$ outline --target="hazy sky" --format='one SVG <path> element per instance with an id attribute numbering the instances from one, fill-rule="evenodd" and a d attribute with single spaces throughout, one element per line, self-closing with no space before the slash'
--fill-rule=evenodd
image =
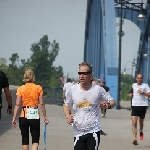
<path id="1" fill-rule="evenodd" d="M 84 37 L 85 27 L 86 5 L 86 0 L 12 0 L 0 0 L 0 43 L 0 58 L 7 58 L 7 61 L 9 61 L 9 57 L 14 53 L 18 53 L 21 59 L 26 59 L 30 57 L 31 53 L 30 49 L 32 44 L 39 41 L 43 35 L 48 35 L 50 41 L 57 40 L 55 41 L 59 43 L 60 49 L 58 57 L 56 59 L 55 66 L 59 66 L 59 65 L 63 66 L 64 72 L 66 76 L 68 71 L 70 76 L 76 76 L 77 78 L 78 64 L 83 61 Z"/>
<path id="2" fill-rule="evenodd" d="M 78 77 L 77 73 L 78 69 L 78 64 L 83 61 L 84 39 L 85 26 L 86 6 L 87 0 L 12 0 L 0 0 L 0 44 L 0 58 L 6 58 L 8 62 L 10 56 L 14 53 L 18 53 L 21 59 L 28 59 L 32 53 L 30 52 L 31 44 L 38 42 L 43 35 L 48 35 L 50 43 L 54 40 L 59 43 L 60 47 L 59 55 L 58 55 L 54 64 L 56 66 L 61 65 L 63 67 L 65 76 L 68 72 L 70 77 Z M 123 28 L 125 35 L 122 40 L 122 69 L 127 61 L 132 61 L 136 51 L 138 50 L 140 32 L 139 28 L 130 21 L 125 21 Z M 130 62 L 126 67 L 131 68 Z M 118 44 L 118 36 L 116 33 L 117 39 L 117 46 Z M 117 22 L 120 21 L 116 18 Z M 118 33 L 118 26 L 117 31 Z"/>

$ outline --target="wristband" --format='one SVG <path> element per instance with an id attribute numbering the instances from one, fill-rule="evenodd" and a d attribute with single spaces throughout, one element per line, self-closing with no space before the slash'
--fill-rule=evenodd
<path id="1" fill-rule="evenodd" d="M 111 109 L 111 104 L 110 103 L 106 103 L 108 104 L 108 109 Z"/>
<path id="2" fill-rule="evenodd" d="M 9 108 L 7 109 L 12 109 L 12 105 L 11 105 L 7 107 Z"/>

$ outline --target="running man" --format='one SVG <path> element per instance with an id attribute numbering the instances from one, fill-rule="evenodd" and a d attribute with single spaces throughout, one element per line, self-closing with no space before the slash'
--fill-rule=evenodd
<path id="1" fill-rule="evenodd" d="M 101 87 L 92 83 L 91 81 L 93 77 L 92 76 L 92 66 L 86 62 L 82 62 L 79 66 L 79 73 L 78 71 L 80 83 L 72 86 L 67 96 L 66 101 L 64 105 L 64 115 L 65 113 L 67 123 L 69 124 L 73 123 L 74 137 L 74 150 L 98 150 L 98 148 L 100 141 L 100 132 L 101 128 L 100 121 L 100 107 L 111 108 L 115 106 L 115 102 L 105 90 Z M 73 105 L 74 114 L 70 114 L 70 109 Z"/>
<path id="2" fill-rule="evenodd" d="M 137 138 L 137 126 L 138 116 L 139 118 L 139 132 L 140 140 L 143 140 L 144 136 L 143 131 L 143 126 L 144 120 L 146 113 L 148 105 L 148 98 L 150 95 L 150 89 L 148 85 L 144 83 L 142 83 L 143 77 L 143 76 L 140 72 L 138 75 L 137 73 L 136 79 L 137 83 L 133 83 L 132 87 L 133 91 L 132 104 L 132 109 L 131 113 L 132 119 L 132 127 L 133 139 L 133 143 L 134 145 L 138 145 Z"/>
<path id="3" fill-rule="evenodd" d="M 67 94 L 73 85 L 72 80 L 69 78 L 68 78 L 66 83 L 64 84 L 63 91 L 63 96 L 64 101 L 65 103 L 66 99 Z"/>

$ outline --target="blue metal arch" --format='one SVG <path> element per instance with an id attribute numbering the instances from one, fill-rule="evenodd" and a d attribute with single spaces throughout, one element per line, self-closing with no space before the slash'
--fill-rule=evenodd
<path id="1" fill-rule="evenodd" d="M 109 86 L 111 91 L 112 97 L 117 100 L 117 90 L 118 74 L 118 70 L 117 66 L 118 62 L 116 46 L 116 24 L 114 18 L 115 18 L 115 14 L 114 1 L 106 0 L 97 0 L 91 1 L 93 0 L 88 0 L 87 3 L 87 14 L 86 18 L 85 35 L 84 57 L 84 61 L 89 62 L 93 67 L 94 78 L 98 78 L 105 79 L 107 83 L 107 86 Z M 110 11 L 105 11 L 108 10 Z"/>
<path id="2" fill-rule="evenodd" d="M 122 15 L 124 19 L 127 19 L 131 21 L 140 28 L 141 32 L 144 28 L 145 24 L 145 22 L 142 22 L 138 21 L 137 16 L 139 12 L 139 11 L 140 10 L 136 9 L 122 8 Z M 116 17 L 120 17 L 120 7 L 116 7 Z"/>

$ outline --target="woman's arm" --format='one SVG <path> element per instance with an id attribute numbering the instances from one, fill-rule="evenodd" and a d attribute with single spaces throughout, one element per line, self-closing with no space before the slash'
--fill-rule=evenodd
<path id="1" fill-rule="evenodd" d="M 17 95 L 15 108 L 14 109 L 14 114 L 12 124 L 15 128 L 17 126 L 17 122 L 16 118 L 21 104 L 21 96 L 19 96 Z"/>
<path id="2" fill-rule="evenodd" d="M 47 118 L 46 113 L 45 104 L 43 100 L 43 95 L 39 96 L 39 105 L 41 109 L 43 114 L 44 120 L 44 121 L 47 125 L 49 122 Z"/>
<path id="3" fill-rule="evenodd" d="M 18 113 L 21 103 L 21 96 L 19 96 L 17 95 L 15 108 L 14 109 L 14 114 L 13 119 L 16 119 L 16 117 Z"/>

